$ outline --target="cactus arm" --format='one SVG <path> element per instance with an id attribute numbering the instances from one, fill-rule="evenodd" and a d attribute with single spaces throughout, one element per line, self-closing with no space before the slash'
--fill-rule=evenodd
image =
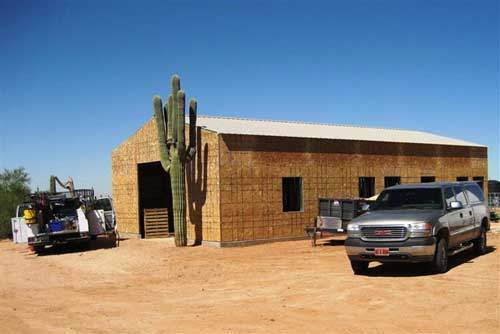
<path id="1" fill-rule="evenodd" d="M 187 149 L 186 156 L 187 160 L 190 161 L 194 158 L 196 151 L 196 141 L 197 137 L 196 128 L 197 106 L 197 101 L 193 98 L 190 99 L 189 108 L 189 145 Z"/>
<path id="2" fill-rule="evenodd" d="M 180 89 L 180 77 L 176 74 L 174 74 L 171 79 L 172 93 L 174 95 L 178 94 L 177 93 Z"/>
<path id="3" fill-rule="evenodd" d="M 170 146 L 173 142 L 173 125 L 174 127 L 173 117 L 172 112 L 173 114 L 173 96 L 169 95 L 168 99 L 167 108 L 167 115 L 166 115 L 168 119 L 167 128 L 167 146 L 170 147 Z"/>
<path id="4" fill-rule="evenodd" d="M 160 153 L 160 158 L 161 164 L 165 171 L 168 172 L 170 168 L 170 162 L 169 149 L 168 151 L 165 135 L 165 123 L 163 111 L 161 98 L 158 96 L 154 96 L 153 101 L 154 116 L 155 116 L 157 127 L 158 138 Z"/>
<path id="5" fill-rule="evenodd" d="M 177 120 L 177 149 L 180 156 L 181 162 L 185 162 L 185 152 L 186 148 L 185 139 L 185 94 L 183 90 L 180 90 L 177 95 L 178 101 L 178 107 L 176 120 Z"/>
<path id="6" fill-rule="evenodd" d="M 168 117 L 168 103 L 167 105 L 168 98 L 167 98 L 164 103 L 162 109 L 162 113 L 164 124 L 163 122 L 164 133 L 165 133 L 167 149 L 168 149 L 169 145 L 168 138 L 168 128 L 169 124 L 168 123 L 169 118 Z"/>

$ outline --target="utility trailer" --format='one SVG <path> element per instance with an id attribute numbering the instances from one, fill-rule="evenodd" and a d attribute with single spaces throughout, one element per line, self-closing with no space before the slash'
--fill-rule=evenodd
<path id="1" fill-rule="evenodd" d="M 363 199 L 345 199 L 323 198 L 319 198 L 318 205 L 318 209 L 319 215 L 317 216 L 313 226 L 306 227 L 305 232 L 311 239 L 312 246 L 316 246 L 316 242 L 318 234 L 322 237 L 324 233 L 331 234 L 341 234 L 346 232 L 348 223 L 354 218 L 366 212 L 368 205 L 375 201 Z"/>
<path id="2" fill-rule="evenodd" d="M 114 239 L 116 246 L 119 241 L 119 237 L 111 199 L 107 198 L 96 199 L 93 189 L 75 189 L 70 191 L 53 193 L 45 192 L 38 192 L 30 194 L 22 204 L 18 206 L 16 217 L 12 218 L 13 234 L 14 242 L 26 242 L 36 252 L 42 251 L 47 245 L 64 244 L 89 244 L 91 239 L 101 235 Z"/>

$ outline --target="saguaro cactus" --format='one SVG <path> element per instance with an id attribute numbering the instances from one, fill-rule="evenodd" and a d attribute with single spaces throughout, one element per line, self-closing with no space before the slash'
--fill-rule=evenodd
<path id="1" fill-rule="evenodd" d="M 154 115 L 156 120 L 162 166 L 166 172 L 170 174 L 173 208 L 175 240 L 176 246 L 187 246 L 186 208 L 185 164 L 195 157 L 196 150 L 196 117 L 197 103 L 194 98 L 190 98 L 189 109 L 189 146 L 186 146 L 185 137 L 185 95 L 184 91 L 180 90 L 180 79 L 177 75 L 173 75 L 171 81 L 172 91 L 164 105 L 159 96 L 153 96 L 153 105 Z"/>

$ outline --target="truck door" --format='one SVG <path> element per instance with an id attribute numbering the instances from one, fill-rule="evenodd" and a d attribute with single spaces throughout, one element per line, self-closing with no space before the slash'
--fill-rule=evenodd
<path id="1" fill-rule="evenodd" d="M 18 243 L 20 238 L 20 231 L 18 218 L 11 218 L 11 225 L 13 240 L 14 243 Z"/>
<path id="2" fill-rule="evenodd" d="M 458 237 L 460 229 L 462 226 L 462 220 L 463 220 L 460 216 L 462 210 L 451 209 L 451 202 L 457 201 L 455 194 L 451 186 L 449 187 L 445 187 L 443 191 L 444 195 L 447 213 L 446 213 L 445 217 L 448 224 L 450 235 L 449 246 L 453 247 L 460 242 Z"/>
<path id="3" fill-rule="evenodd" d="M 469 205 L 465 193 L 465 188 L 461 185 L 454 185 L 453 190 L 455 194 L 456 200 L 462 203 L 463 208 L 455 211 L 458 213 L 459 227 L 456 232 L 456 243 L 459 244 L 463 242 L 467 241 L 467 229 L 470 222 L 473 218 L 470 212 L 472 210 Z"/>
<path id="4" fill-rule="evenodd" d="M 488 217 L 488 213 L 487 208 L 484 202 L 484 195 L 481 189 L 478 185 L 474 184 L 465 184 L 465 192 L 470 205 L 469 215 L 470 217 L 470 223 L 465 227 L 468 234 L 468 239 L 473 239 L 479 237 L 481 224 L 484 217 Z"/>

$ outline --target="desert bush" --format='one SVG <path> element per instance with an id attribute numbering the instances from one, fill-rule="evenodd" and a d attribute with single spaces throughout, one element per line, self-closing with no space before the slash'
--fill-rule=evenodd
<path id="1" fill-rule="evenodd" d="M 27 194 L 29 194 L 30 190 L 29 186 L 30 178 L 24 167 L 20 167 L 11 170 L 7 169 L 0 173 L 0 237 L 10 237 L 12 233 L 11 228 L 11 223 L 10 218 L 14 217 L 16 208 L 23 200 Z"/>

